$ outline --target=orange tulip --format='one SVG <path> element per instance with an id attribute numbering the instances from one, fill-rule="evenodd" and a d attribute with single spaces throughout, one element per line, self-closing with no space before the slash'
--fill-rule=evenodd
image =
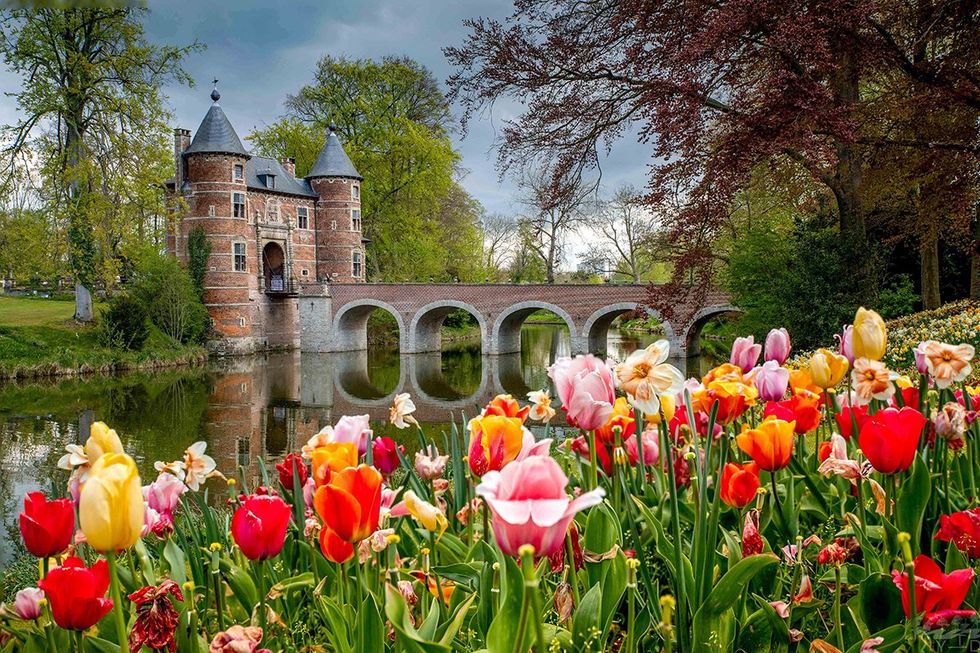
<path id="1" fill-rule="evenodd" d="M 736 437 L 736 443 L 741 450 L 750 456 L 759 467 L 767 471 L 775 471 L 786 467 L 789 463 L 793 448 L 795 421 L 785 421 L 769 415 L 756 429 L 749 429 L 747 424 L 743 429 L 742 433 Z"/>
<path id="2" fill-rule="evenodd" d="M 483 412 L 483 416 L 495 415 L 504 417 L 519 418 L 523 424 L 526 420 L 531 408 L 530 406 L 520 407 L 519 403 L 510 394 L 500 394 L 488 403 Z"/>
<path id="3" fill-rule="evenodd" d="M 354 554 L 354 549 L 353 544 L 340 538 L 334 531 L 327 527 L 322 527 L 319 538 L 321 550 L 324 556 L 330 561 L 339 564 L 343 564 L 352 558 Z"/>
<path id="4" fill-rule="evenodd" d="M 625 397 L 618 397 L 614 405 L 612 414 L 604 425 L 595 430 L 596 439 L 604 444 L 613 444 L 614 440 L 613 428 L 619 427 L 621 432 L 621 442 L 625 442 L 626 439 L 635 432 L 635 420 L 632 416 L 632 411 L 628 402 Z"/>
<path id="5" fill-rule="evenodd" d="M 760 486 L 759 467 L 753 462 L 745 464 L 727 463 L 723 469 L 719 488 L 721 500 L 727 505 L 734 508 L 743 508 L 751 502 Z"/>
<path id="6" fill-rule="evenodd" d="M 469 424 L 471 441 L 470 442 L 468 462 L 472 472 L 478 477 L 492 470 L 498 471 L 518 457 L 523 445 L 524 431 L 521 418 L 496 415 L 488 415 L 472 419 Z"/>
<path id="7" fill-rule="evenodd" d="M 317 447 L 311 452 L 313 476 L 317 486 L 328 484 L 333 473 L 339 472 L 346 468 L 356 466 L 358 462 L 358 453 L 356 444 L 349 442 L 330 442 Z"/>
<path id="8" fill-rule="evenodd" d="M 692 408 L 709 415 L 714 404 L 718 403 L 717 423 L 724 425 L 730 424 L 755 402 L 758 392 L 752 383 L 745 378 L 740 368 L 729 363 L 725 363 L 709 371 L 702 381 L 702 389 L 692 395 Z"/>
<path id="9" fill-rule="evenodd" d="M 323 521 L 325 527 L 333 531 L 338 538 L 351 543 L 365 539 L 377 530 L 380 514 L 382 475 L 375 468 L 363 464 L 356 467 L 349 467 L 331 475 L 330 482 L 318 488 L 314 496 L 314 509 Z"/>

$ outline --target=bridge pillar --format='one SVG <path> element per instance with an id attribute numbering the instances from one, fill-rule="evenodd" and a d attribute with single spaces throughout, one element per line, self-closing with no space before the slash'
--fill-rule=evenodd
<path id="1" fill-rule="evenodd" d="M 302 351 L 315 352 L 326 352 L 333 351 L 333 330 L 332 319 L 333 315 L 331 298 L 324 288 L 320 288 L 318 292 L 306 292 L 298 299 L 300 334 L 300 347 Z"/>

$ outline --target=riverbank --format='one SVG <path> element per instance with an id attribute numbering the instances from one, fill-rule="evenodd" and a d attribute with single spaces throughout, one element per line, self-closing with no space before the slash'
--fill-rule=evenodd
<path id="1" fill-rule="evenodd" d="M 209 358 L 207 352 L 202 346 L 178 344 L 154 327 L 150 327 L 150 334 L 140 351 L 131 351 L 105 347 L 100 341 L 97 327 L 78 323 L 72 320 L 74 305 L 72 301 L 0 296 L 0 379 L 14 379 L 77 376 L 93 373 L 109 373 L 121 371 L 145 371 L 201 364 Z"/>

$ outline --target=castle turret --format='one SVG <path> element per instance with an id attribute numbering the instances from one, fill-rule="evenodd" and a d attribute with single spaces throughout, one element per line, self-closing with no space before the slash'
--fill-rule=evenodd
<path id="1" fill-rule="evenodd" d="M 341 282 L 363 282 L 365 277 L 364 243 L 361 220 L 361 183 L 363 179 L 354 166 L 344 149 L 336 132 L 336 126 L 331 122 L 326 135 L 326 141 L 316 161 L 306 178 L 318 198 L 316 205 L 317 277 L 320 281 Z"/>

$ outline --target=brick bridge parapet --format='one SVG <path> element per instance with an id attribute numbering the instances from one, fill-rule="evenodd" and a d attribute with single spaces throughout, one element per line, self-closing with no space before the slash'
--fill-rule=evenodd
<path id="1" fill-rule="evenodd" d="M 402 353 L 434 352 L 441 349 L 441 326 L 449 314 L 460 309 L 470 312 L 479 324 L 483 354 L 494 355 L 520 352 L 520 326 L 534 312 L 543 309 L 556 314 L 568 327 L 573 353 L 606 352 L 608 328 L 617 317 L 636 310 L 645 311 L 660 320 L 671 346 L 672 356 L 695 355 L 701 326 L 711 317 L 738 311 L 723 291 L 710 290 L 702 303 L 686 302 L 674 307 L 674 314 L 667 321 L 646 305 L 650 287 L 646 285 L 592 284 L 501 284 L 353 283 L 311 287 L 302 292 L 299 298 L 301 348 L 305 351 L 328 352 L 357 351 L 367 349 L 367 319 L 375 310 L 385 310 L 394 317 L 399 327 L 399 348 Z"/>

